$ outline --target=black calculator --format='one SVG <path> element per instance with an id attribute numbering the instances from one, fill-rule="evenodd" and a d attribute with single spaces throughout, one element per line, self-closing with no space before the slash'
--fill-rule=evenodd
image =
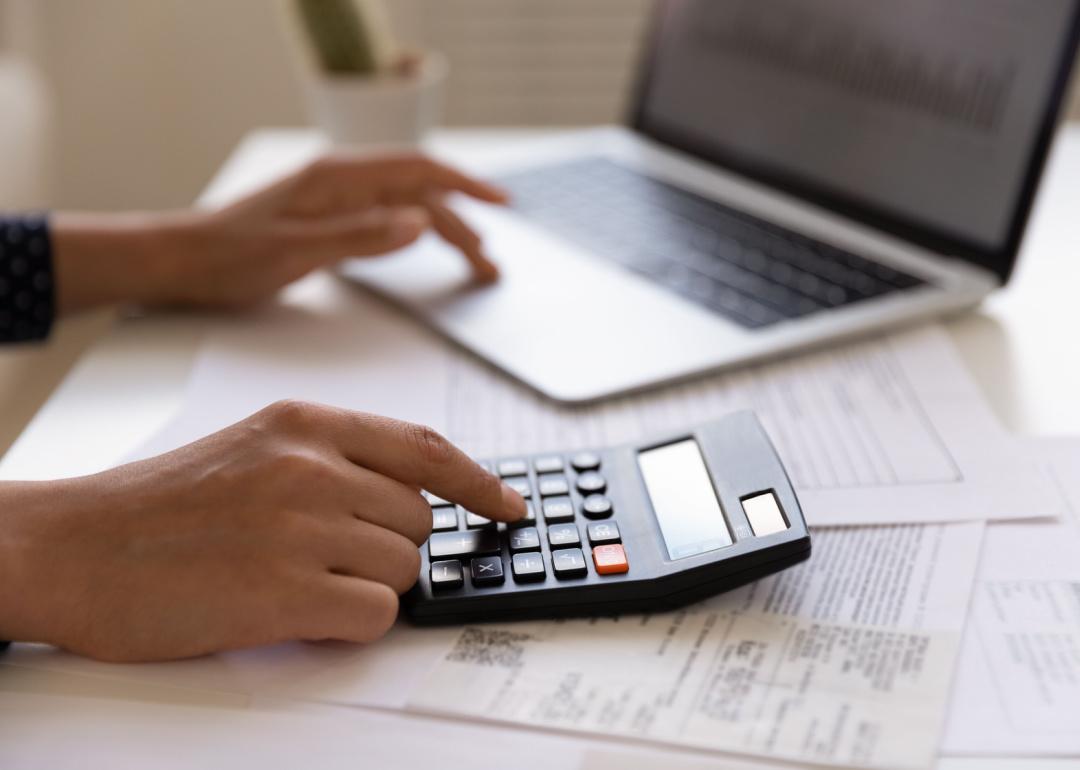
<path id="1" fill-rule="evenodd" d="M 684 433 L 602 450 L 517 456 L 481 462 L 524 496 L 530 510 L 525 520 L 509 525 L 494 522 L 425 492 L 432 509 L 433 531 L 422 551 L 422 567 L 417 584 L 402 598 L 406 613 L 418 625 L 665 610 L 739 586 L 800 562 L 810 556 L 810 535 L 785 469 L 753 412 L 736 412 Z"/>

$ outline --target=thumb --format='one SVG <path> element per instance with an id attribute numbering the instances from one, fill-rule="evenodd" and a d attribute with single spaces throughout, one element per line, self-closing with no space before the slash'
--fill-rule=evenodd
<path id="1" fill-rule="evenodd" d="M 425 209 L 409 207 L 371 209 L 366 212 L 339 217 L 309 225 L 304 240 L 304 254 L 319 264 L 332 263 L 348 257 L 363 257 L 383 254 L 403 247 L 415 241 L 429 227 L 430 219 Z"/>

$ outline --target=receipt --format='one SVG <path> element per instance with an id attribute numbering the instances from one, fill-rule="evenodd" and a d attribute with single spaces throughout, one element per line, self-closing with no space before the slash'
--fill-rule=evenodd
<path id="1" fill-rule="evenodd" d="M 558 728 L 637 737 L 668 743 L 782 759 L 845 765 L 906 768 L 928 767 L 934 762 L 982 534 L 979 523 L 823 530 L 814 533 L 815 555 L 808 563 L 682 611 L 666 614 L 466 628 L 408 701 L 414 709 Z"/>

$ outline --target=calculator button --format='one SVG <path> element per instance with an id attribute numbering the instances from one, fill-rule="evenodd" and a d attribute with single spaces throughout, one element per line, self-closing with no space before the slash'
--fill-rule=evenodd
<path id="1" fill-rule="evenodd" d="M 561 473 L 564 469 L 564 464 L 562 458 L 558 456 L 546 456 L 538 458 L 534 461 L 534 467 L 537 473 L 541 474 L 550 473 Z"/>
<path id="2" fill-rule="evenodd" d="M 586 495 L 603 492 L 606 488 L 606 480 L 599 473 L 593 472 L 585 472 L 578 477 L 576 483 L 577 488 L 581 493 Z"/>
<path id="3" fill-rule="evenodd" d="M 574 546 L 579 546 L 581 542 L 579 532 L 575 524 L 555 524 L 549 526 L 547 530 L 548 540 L 552 549 Z"/>
<path id="4" fill-rule="evenodd" d="M 516 582 L 533 582 L 542 580 L 547 577 L 542 554 L 533 552 L 534 553 L 517 553 L 512 556 L 512 572 Z"/>
<path id="5" fill-rule="evenodd" d="M 458 528 L 458 518 L 456 510 L 453 506 L 434 507 L 432 510 L 433 523 L 432 528 L 435 532 L 455 530 Z"/>
<path id="6" fill-rule="evenodd" d="M 500 550 L 500 541 L 498 532 L 494 529 L 486 528 L 453 532 L 435 533 L 430 536 L 428 543 L 429 555 L 432 561 L 442 558 L 451 557 L 460 557 L 476 555 L 497 554 Z"/>
<path id="7" fill-rule="evenodd" d="M 536 520 L 536 516 L 532 501 L 526 499 L 526 515 L 524 518 L 514 522 L 509 523 L 507 526 L 511 528 L 529 526 L 535 524 Z"/>
<path id="8" fill-rule="evenodd" d="M 452 505 L 451 502 L 432 493 L 425 491 L 424 490 L 423 495 L 431 506 L 434 507 Z"/>
<path id="9" fill-rule="evenodd" d="M 556 475 L 543 475 L 538 478 L 538 490 L 541 497 L 561 496 L 568 495 L 570 491 L 569 484 L 565 476 L 560 474 Z"/>
<path id="10" fill-rule="evenodd" d="M 538 531 L 535 527 L 525 527 L 508 531 L 508 538 L 510 551 L 514 553 L 526 551 L 536 551 L 540 550 L 540 537 Z"/>
<path id="11" fill-rule="evenodd" d="M 565 579 L 585 576 L 587 572 L 586 562 L 582 551 L 578 548 L 566 548 L 552 552 L 552 563 L 555 576 L 560 579 Z"/>
<path id="12" fill-rule="evenodd" d="M 523 477 L 504 478 L 505 484 L 517 492 L 524 498 L 530 498 L 532 494 L 531 486 L 527 478 Z"/>
<path id="13" fill-rule="evenodd" d="M 545 522 L 549 524 L 570 521 L 574 519 L 574 508 L 571 498 L 567 497 L 553 497 L 542 500 L 542 508 Z"/>
<path id="14" fill-rule="evenodd" d="M 481 516 L 472 512 L 466 511 L 466 526 L 468 529 L 489 528 L 494 528 L 497 524 L 492 520 Z"/>
<path id="15" fill-rule="evenodd" d="M 613 511 L 613 505 L 610 499 L 603 495 L 599 494 L 592 494 L 585 498 L 582 504 L 582 512 L 587 518 L 594 519 L 602 519 L 611 516 Z"/>
<path id="16" fill-rule="evenodd" d="M 571 457 L 571 464 L 573 468 L 579 472 L 590 471 L 594 471 L 600 468 L 601 460 L 599 456 L 592 452 L 580 452 Z"/>
<path id="17" fill-rule="evenodd" d="M 497 466 L 498 473 L 501 477 L 520 476 L 528 475 L 528 464 L 522 459 L 508 459 L 499 462 Z"/>
<path id="18" fill-rule="evenodd" d="M 596 522 L 588 524 L 587 531 L 589 542 L 594 545 L 617 543 L 621 541 L 621 536 L 616 522 Z"/>
<path id="19" fill-rule="evenodd" d="M 759 537 L 788 529 L 788 524 L 773 493 L 769 491 L 742 500 L 743 508 L 754 534 Z"/>
<path id="20" fill-rule="evenodd" d="M 430 581 L 433 589 L 443 589 L 460 588 L 463 584 L 463 571 L 461 562 L 456 560 L 434 561 L 430 567 Z"/>
<path id="21" fill-rule="evenodd" d="M 597 545 L 593 550 L 593 558 L 597 574 L 603 575 L 627 573 L 629 567 L 623 546 L 619 544 Z"/>
<path id="22" fill-rule="evenodd" d="M 485 556 L 472 559 L 471 564 L 471 572 L 473 585 L 479 587 L 501 585 L 505 580 L 502 558 L 498 556 Z"/>

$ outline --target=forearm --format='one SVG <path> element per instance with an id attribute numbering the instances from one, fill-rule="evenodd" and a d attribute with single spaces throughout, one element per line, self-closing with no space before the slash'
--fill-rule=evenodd
<path id="1" fill-rule="evenodd" d="M 110 214 L 63 212 L 54 214 L 50 217 L 52 236 L 57 310 L 60 315 L 99 306 L 128 303 L 157 304 L 167 301 L 175 287 L 187 242 L 195 237 L 202 214 L 187 211 Z"/>
<path id="2" fill-rule="evenodd" d="M 48 534 L 67 495 L 65 482 L 0 482 L 0 639 L 19 641 L 49 641 L 53 635 L 48 623 L 55 621 L 50 593 L 54 582 L 47 565 L 49 551 Z"/>

